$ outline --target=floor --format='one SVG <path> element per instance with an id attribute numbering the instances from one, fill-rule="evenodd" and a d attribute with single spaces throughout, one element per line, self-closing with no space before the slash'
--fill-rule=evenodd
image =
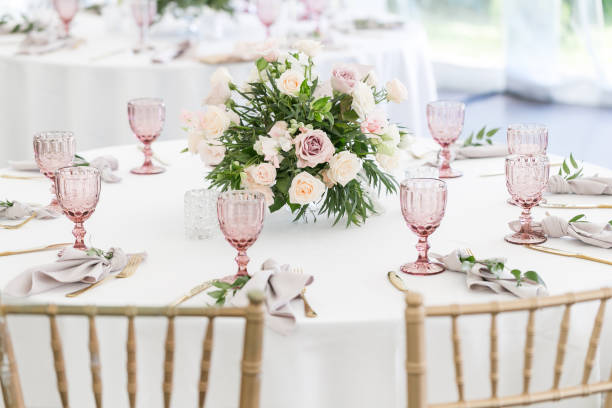
<path id="1" fill-rule="evenodd" d="M 487 128 L 502 127 L 502 129 L 495 137 L 498 142 L 503 142 L 506 136 L 503 128 L 511 123 L 524 122 L 535 122 L 544 124 L 549 127 L 549 152 L 563 156 L 568 156 L 571 152 L 577 160 L 592 162 L 612 169 L 612 109 L 594 108 L 589 107 L 539 103 L 518 98 L 514 96 L 503 94 L 470 95 L 448 92 L 439 92 L 440 99 L 463 100 L 466 104 L 465 134 L 469 134 L 473 130 L 478 130 L 485 124 Z"/>

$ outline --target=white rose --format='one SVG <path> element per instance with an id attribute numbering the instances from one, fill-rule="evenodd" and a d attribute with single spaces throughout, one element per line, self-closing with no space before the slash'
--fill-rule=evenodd
<path id="1" fill-rule="evenodd" d="M 281 146 L 278 140 L 274 139 L 270 137 L 263 136 L 259 136 L 258 141 L 254 143 L 253 149 L 260 155 L 264 156 L 264 160 L 272 164 L 277 169 L 284 158 L 280 153 Z"/>
<path id="2" fill-rule="evenodd" d="M 202 116 L 200 120 L 200 125 L 205 138 L 210 139 L 219 139 L 230 126 L 230 118 L 224 108 L 218 106 L 208 105 L 206 111 Z"/>
<path id="3" fill-rule="evenodd" d="M 226 108 L 226 112 L 231 123 L 238 125 L 240 124 L 240 118 L 237 113 L 231 110 L 227 109 Z"/>
<path id="4" fill-rule="evenodd" d="M 276 39 L 270 38 L 261 43 L 256 44 L 254 47 L 254 52 L 257 56 L 262 57 L 269 62 L 273 62 L 278 60 L 280 54 L 278 41 Z"/>
<path id="5" fill-rule="evenodd" d="M 396 103 L 400 103 L 408 98 L 408 92 L 406 88 L 402 82 L 397 79 L 394 79 L 386 83 L 387 97 L 388 100 Z"/>
<path id="6" fill-rule="evenodd" d="M 301 85 L 304 80 L 304 76 L 303 73 L 296 69 L 291 69 L 284 72 L 276 81 L 277 86 L 281 93 L 293 96 L 297 96 L 299 93 Z"/>
<path id="7" fill-rule="evenodd" d="M 277 174 L 276 170 L 274 166 L 268 163 L 260 163 L 262 164 L 249 166 L 245 170 L 247 177 L 247 185 L 251 186 L 253 183 L 266 186 L 271 186 L 275 183 Z"/>
<path id="8" fill-rule="evenodd" d="M 332 180 L 344 186 L 349 182 L 355 178 L 362 167 L 361 161 L 355 154 L 348 151 L 342 151 L 333 156 L 329 163 L 329 172 L 327 176 Z"/>
<path id="9" fill-rule="evenodd" d="M 219 67 L 212 75 L 210 80 L 211 84 L 211 91 L 204 101 L 204 105 L 211 105 L 224 104 L 231 96 L 231 91 L 229 88 L 229 83 L 233 80 L 228 70 L 223 67 Z"/>
<path id="10" fill-rule="evenodd" d="M 377 86 L 378 81 L 375 71 L 371 70 L 366 74 L 365 81 L 366 84 L 371 87 Z"/>
<path id="11" fill-rule="evenodd" d="M 213 166 L 218 165 L 223 159 L 225 155 L 226 149 L 218 140 L 204 140 L 199 143 L 198 147 L 198 151 L 200 155 L 201 159 L 206 165 Z"/>
<path id="12" fill-rule="evenodd" d="M 194 128 L 192 128 L 188 130 L 188 149 L 190 153 L 194 154 L 198 152 L 198 146 L 205 138 L 201 130 Z"/>
<path id="13" fill-rule="evenodd" d="M 215 70 L 211 76 L 210 81 L 213 85 L 218 83 L 222 83 L 227 85 L 228 83 L 232 82 L 233 79 L 227 68 L 223 67 L 220 67 Z"/>
<path id="14" fill-rule="evenodd" d="M 289 191 L 289 201 L 294 204 L 304 205 L 320 200 L 326 189 L 325 184 L 319 179 L 306 172 L 302 172 L 293 178 Z"/>
<path id="15" fill-rule="evenodd" d="M 376 159 L 385 171 L 392 171 L 399 167 L 399 161 L 400 157 L 399 152 L 396 151 L 393 155 L 388 155 L 377 152 Z"/>
<path id="16" fill-rule="evenodd" d="M 322 43 L 315 40 L 303 39 L 298 41 L 293 44 L 294 48 L 310 57 L 315 57 L 321 51 L 322 47 Z"/>
<path id="17" fill-rule="evenodd" d="M 333 89 L 331 83 L 331 81 L 324 81 L 326 82 L 322 82 L 318 83 L 313 94 L 314 101 L 315 100 L 325 97 L 328 97 L 333 98 Z"/>
<path id="18" fill-rule="evenodd" d="M 382 134 L 382 140 L 386 142 L 388 142 L 394 146 L 397 146 L 400 142 L 401 138 L 400 134 L 399 129 L 396 124 L 392 124 L 387 127 L 387 128 L 384 134 Z"/>
<path id="19" fill-rule="evenodd" d="M 360 119 L 365 120 L 368 114 L 373 111 L 376 105 L 375 102 L 371 87 L 366 84 L 362 82 L 355 83 L 352 93 L 353 101 L 351 107 L 356 112 Z"/>

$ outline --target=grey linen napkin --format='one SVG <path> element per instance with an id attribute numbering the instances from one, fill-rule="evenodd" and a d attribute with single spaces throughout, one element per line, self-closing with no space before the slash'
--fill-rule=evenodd
<path id="1" fill-rule="evenodd" d="M 557 238 L 565 236 L 569 236 L 577 239 L 587 244 L 607 249 L 612 248 L 612 226 L 608 223 L 597 223 L 584 221 L 578 222 L 569 222 L 557 216 L 551 216 L 549 215 L 540 222 L 533 222 L 531 227 L 535 230 L 540 230 L 550 237 Z M 511 229 L 515 231 L 521 230 L 519 221 L 513 221 L 509 223 Z"/>
<path id="2" fill-rule="evenodd" d="M 480 146 L 468 146 L 456 145 L 451 148 L 454 154 L 456 160 L 469 159 L 481 158 L 498 157 L 507 156 L 509 153 L 506 145 L 495 144 L 487 145 Z"/>
<path id="3" fill-rule="evenodd" d="M 108 155 L 104 155 L 96 158 L 90 162 L 90 166 L 94 167 L 99 169 L 101 174 L 101 178 L 104 182 L 111 183 L 116 183 L 121 181 L 121 177 L 117 176 L 112 172 L 118 170 L 118 161 L 115 157 Z"/>
<path id="4" fill-rule="evenodd" d="M 481 287 L 486 288 L 498 294 L 506 291 L 520 298 L 528 298 L 540 296 L 547 296 L 548 292 L 545 286 L 527 281 L 522 282 L 521 286 L 517 286 L 516 279 L 506 268 L 497 275 L 489 271 L 484 265 L 477 263 L 471 268 L 466 271 L 459 257 L 467 257 L 467 255 L 459 250 L 455 250 L 445 256 L 432 253 L 431 256 L 443 264 L 448 270 L 466 273 L 466 282 L 468 289 L 473 289 Z M 505 263 L 505 258 L 499 260 Z"/>
<path id="5" fill-rule="evenodd" d="M 34 206 L 23 203 L 17 201 L 13 201 L 13 205 L 6 207 L 0 207 L 0 219 L 17 220 L 30 216 L 32 213 L 36 213 L 36 219 L 50 219 L 59 217 L 62 214 L 46 207 Z"/>
<path id="6" fill-rule="evenodd" d="M 563 194 L 567 194 L 571 193 L 581 195 L 612 195 L 612 178 L 595 176 L 591 177 L 580 177 L 569 181 L 559 175 L 554 175 L 550 177 L 548 185 L 548 191 L 552 193 Z"/>
<path id="7" fill-rule="evenodd" d="M 110 248 L 113 255 L 110 260 L 100 255 L 89 255 L 84 251 L 69 247 L 61 250 L 58 254 L 58 259 L 52 263 L 33 267 L 26 270 L 9 282 L 4 289 L 5 293 L 14 296 L 24 297 L 50 290 L 64 284 L 80 282 L 91 284 L 97 282 L 113 272 L 122 270 L 127 264 L 128 256 L 119 248 Z"/>
<path id="8" fill-rule="evenodd" d="M 267 313 L 266 320 L 266 324 L 272 329 L 282 334 L 288 334 L 294 329 L 296 322 L 295 315 L 291 307 L 291 301 L 299 296 L 304 287 L 311 284 L 314 279 L 312 275 L 291 272 L 289 265 L 279 265 L 274 259 L 269 259 L 263 263 L 262 268 L 251 276 L 250 280 L 246 283 L 242 289 L 232 298 L 231 303 L 239 307 L 244 307 L 248 305 L 248 292 L 252 290 L 262 290 L 265 294 L 265 301 Z"/>

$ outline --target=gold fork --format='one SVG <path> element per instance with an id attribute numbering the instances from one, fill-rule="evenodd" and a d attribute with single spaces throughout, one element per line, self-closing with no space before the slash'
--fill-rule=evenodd
<path id="1" fill-rule="evenodd" d="M 525 246 L 526 248 L 538 251 L 561 256 L 570 257 L 601 263 L 609 265 L 612 265 L 612 261 L 607 260 L 590 256 L 575 252 L 568 251 L 541 245 L 536 245 L 530 244 Z"/>
<path id="2" fill-rule="evenodd" d="M 304 306 L 304 310 L 306 317 L 311 318 L 317 317 L 317 313 L 313 310 L 306 298 L 305 294 L 306 290 L 305 286 L 300 293 L 300 298 L 302 299 Z M 292 267 L 292 272 L 294 273 L 303 274 L 303 268 L 301 267 Z"/>
<path id="3" fill-rule="evenodd" d="M 0 224 L 0 228 L 9 229 L 13 230 L 18 229 L 22 227 L 34 218 L 36 217 L 36 213 L 32 213 L 30 216 L 20 223 L 18 224 L 12 225 L 8 225 Z"/>
<path id="4" fill-rule="evenodd" d="M 214 281 L 210 280 L 212 281 L 207 281 L 197 285 L 191 289 L 186 293 L 169 304 L 170 307 L 175 307 L 195 296 L 211 287 Z"/>
<path id="5" fill-rule="evenodd" d="M 133 275 L 140 264 L 144 259 L 144 254 L 142 253 L 131 255 L 127 264 L 123 270 L 117 274 L 109 275 L 103 279 L 90 285 L 76 291 L 66 294 L 66 297 L 75 297 L 80 295 L 95 287 L 96 287 L 112 279 L 119 278 L 128 278 Z"/>

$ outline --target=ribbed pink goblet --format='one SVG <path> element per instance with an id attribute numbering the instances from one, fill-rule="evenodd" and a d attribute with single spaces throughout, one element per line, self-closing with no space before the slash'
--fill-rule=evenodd
<path id="1" fill-rule="evenodd" d="M 257 0 L 257 14 L 260 21 L 266 28 L 266 38 L 270 38 L 270 27 L 274 24 L 278 17 L 281 11 L 282 3 L 280 0 Z"/>
<path id="2" fill-rule="evenodd" d="M 505 237 L 505 241 L 515 244 L 538 244 L 546 241 L 546 236 L 539 232 L 533 231 L 531 227 L 531 219 L 530 210 L 540 202 L 542 198 L 542 194 L 548 182 L 549 176 L 549 161 L 547 157 L 542 155 L 527 156 L 525 155 L 514 155 L 506 158 L 506 182 L 507 188 L 512 198 L 516 204 L 523 208 L 522 214 L 519 219 L 521 226 L 520 231 Z"/>
<path id="3" fill-rule="evenodd" d="M 76 167 L 65 167 L 57 170 L 55 174 L 56 180 L 56 193 L 61 207 L 64 213 L 69 219 L 75 223 L 73 233 L 75 240 L 74 248 L 79 249 L 86 249 L 84 242 L 84 237 L 86 233 L 83 224 L 94 212 L 99 200 L 101 185 L 101 179 L 100 172 L 97 168 L 78 166 Z"/>
<path id="4" fill-rule="evenodd" d="M 36 133 L 33 138 L 33 147 L 35 155 L 35 160 L 39 168 L 41 173 L 50 179 L 52 183 L 51 188 L 52 200 L 48 207 L 57 211 L 61 211 L 55 193 L 55 171 L 60 168 L 72 165 L 76 149 L 76 145 L 73 133 L 68 131 L 47 131 Z"/>
<path id="5" fill-rule="evenodd" d="M 144 150 L 145 160 L 142 166 L 138 168 L 131 169 L 131 173 L 148 175 L 161 173 L 165 171 L 164 167 L 154 166 L 151 159 L 153 154 L 151 147 L 151 143 L 157 139 L 163 129 L 165 120 L 165 106 L 163 100 L 158 98 L 139 98 L 128 101 L 128 114 L 130 126 L 132 130 L 144 146 Z"/>
<path id="6" fill-rule="evenodd" d="M 548 141 L 548 130 L 544 125 L 534 124 L 513 124 L 508 126 L 507 131 L 507 137 L 508 149 L 510 154 L 529 155 L 545 155 L 547 151 Z"/>
<path id="7" fill-rule="evenodd" d="M 316 29 L 316 33 L 321 34 L 321 17 L 325 9 L 328 4 L 329 0 L 305 0 L 307 10 L 307 14 L 315 18 L 317 24 Z"/>
<path id="8" fill-rule="evenodd" d="M 263 227 L 263 223 L 266 205 L 263 193 L 236 190 L 222 193 L 219 197 L 217 203 L 217 213 L 220 227 L 226 239 L 234 248 L 238 250 L 238 254 L 235 259 L 238 265 L 238 271 L 235 277 L 248 275 L 247 270 L 247 265 L 250 259 L 246 254 L 246 250 L 256 241 Z"/>
<path id="9" fill-rule="evenodd" d="M 452 178 L 462 176 L 461 172 L 450 167 L 451 152 L 449 147 L 457 140 L 462 131 L 464 120 L 465 106 L 462 102 L 448 101 L 437 101 L 428 103 L 426 107 L 428 126 L 434 140 L 441 145 L 442 149 L 441 153 L 442 161 L 440 168 L 440 178 Z"/>
<path id="10" fill-rule="evenodd" d="M 139 31 L 139 41 L 137 46 L 133 49 L 134 53 L 138 53 L 144 51 L 149 48 L 151 48 L 148 43 L 148 38 L 149 28 L 153 22 L 157 11 L 157 0 L 132 0 L 131 5 L 132 14 Z"/>
<path id="11" fill-rule="evenodd" d="M 64 37 L 70 37 L 70 24 L 77 12 L 79 7 L 79 0 L 53 0 L 53 4 L 55 9 L 58 14 L 60 19 L 63 23 L 65 32 Z"/>
<path id="12" fill-rule="evenodd" d="M 400 198 L 402 214 L 408 227 L 418 236 L 417 250 L 418 256 L 417 261 L 402 265 L 400 269 L 404 273 L 416 275 L 430 275 L 443 272 L 446 268 L 438 263 L 431 262 L 428 257 L 428 251 L 429 247 L 427 239 L 438 227 L 445 213 L 447 197 L 447 190 L 446 183 L 438 179 L 422 178 L 405 179 L 400 185 Z"/>

